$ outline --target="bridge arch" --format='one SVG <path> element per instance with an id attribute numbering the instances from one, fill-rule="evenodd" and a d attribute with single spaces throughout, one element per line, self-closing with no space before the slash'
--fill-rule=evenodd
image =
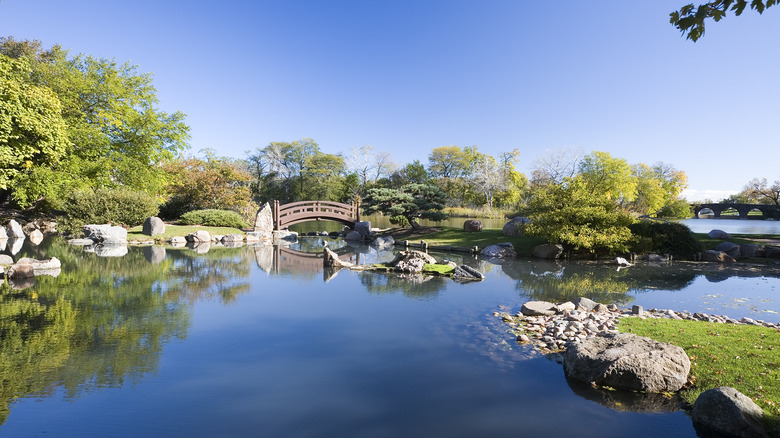
<path id="1" fill-rule="evenodd" d="M 360 207 L 358 203 L 348 204 L 330 201 L 301 201 L 284 204 L 280 204 L 278 200 L 274 200 L 273 205 L 273 212 L 274 230 L 281 230 L 295 224 L 316 220 L 326 220 L 338 222 L 348 226 L 354 228 L 356 222 L 360 221 Z"/>

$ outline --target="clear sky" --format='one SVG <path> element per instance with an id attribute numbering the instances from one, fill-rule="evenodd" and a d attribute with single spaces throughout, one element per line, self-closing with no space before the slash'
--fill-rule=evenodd
<path id="1" fill-rule="evenodd" d="M 152 72 L 162 110 L 185 112 L 191 131 L 191 154 L 210 147 L 222 155 L 239 158 L 274 141 L 291 141 L 306 137 L 314 139 L 325 153 L 347 153 L 351 147 L 369 144 L 390 154 L 401 165 L 418 158 L 425 164 L 432 148 L 450 145 L 477 146 L 481 152 L 494 155 L 517 148 L 522 153 L 517 169 L 529 175 L 537 157 L 552 149 L 580 148 L 586 152 L 604 151 L 633 163 L 666 162 L 689 176 L 688 200 L 717 199 L 741 189 L 754 176 L 780 180 L 780 52 L 780 5 L 759 14 L 751 10 L 708 25 L 705 36 L 693 44 L 668 23 L 669 14 L 687 1 L 661 0 L 538 1 L 510 0 L 329 0 L 232 0 L 212 1 L 190 0 L 0 0 L 0 36 L 41 40 L 45 48 L 57 43 L 72 51 L 137 64 L 140 72 Z"/>

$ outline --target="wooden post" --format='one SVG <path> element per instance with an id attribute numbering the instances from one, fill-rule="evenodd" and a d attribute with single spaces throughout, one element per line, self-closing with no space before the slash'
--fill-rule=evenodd
<path id="1" fill-rule="evenodd" d="M 280 230 L 279 223 L 279 201 L 274 199 L 273 204 L 273 223 L 274 221 L 273 227 L 275 231 L 276 231 Z"/>

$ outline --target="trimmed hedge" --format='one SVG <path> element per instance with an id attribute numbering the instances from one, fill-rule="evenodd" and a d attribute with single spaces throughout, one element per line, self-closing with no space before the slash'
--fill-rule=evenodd
<path id="1" fill-rule="evenodd" d="M 65 228 L 73 232 L 79 231 L 85 224 L 102 224 L 111 223 L 128 227 L 141 224 L 148 217 L 157 215 L 158 209 L 158 203 L 151 194 L 127 188 L 120 187 L 111 189 L 105 188 L 81 190 L 73 192 L 65 198 L 63 208 L 67 215 L 65 222 Z"/>
<path id="2" fill-rule="evenodd" d="M 239 213 L 229 210 L 225 210 L 208 209 L 204 210 L 196 210 L 185 213 L 180 218 L 179 223 L 185 225 L 199 225 L 215 227 L 222 227 L 245 228 L 248 226 Z"/>

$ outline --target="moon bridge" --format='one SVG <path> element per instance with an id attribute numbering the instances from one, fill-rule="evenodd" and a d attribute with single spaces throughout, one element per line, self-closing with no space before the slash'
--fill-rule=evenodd
<path id="1" fill-rule="evenodd" d="M 359 203 L 347 204 L 330 201 L 301 201 L 284 204 L 280 204 L 278 200 L 273 200 L 273 212 L 274 230 L 281 230 L 295 224 L 315 220 L 326 220 L 338 222 L 354 228 L 355 223 L 360 221 L 360 208 Z"/>

